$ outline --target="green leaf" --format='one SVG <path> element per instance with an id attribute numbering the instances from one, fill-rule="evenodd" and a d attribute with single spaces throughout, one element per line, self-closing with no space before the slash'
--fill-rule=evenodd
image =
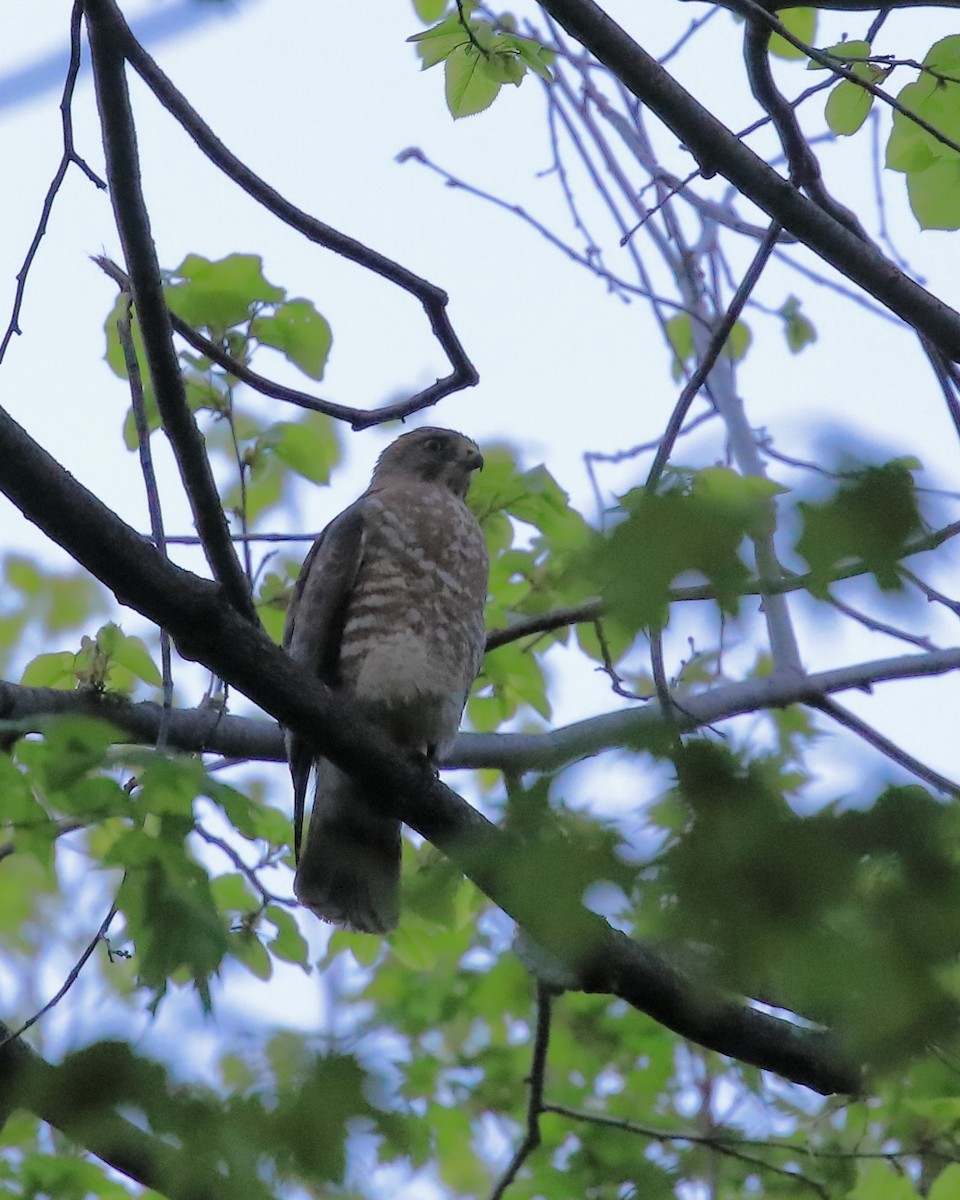
<path id="1" fill-rule="evenodd" d="M 233 254 L 214 262 L 198 255 L 188 255 L 170 275 L 171 283 L 164 289 L 168 304 L 179 317 L 195 328 L 207 328 L 217 336 L 223 336 L 228 329 L 247 320 L 257 303 L 277 303 L 284 299 L 285 291 L 269 283 L 264 277 L 262 259 L 259 255 Z"/>
<path id="2" fill-rule="evenodd" d="M 117 902 L 125 916 L 129 935 L 134 943 L 140 983 L 154 992 L 154 1006 L 160 1001 L 172 976 L 182 973 L 195 984 L 205 1010 L 211 1007 L 209 984 L 228 950 L 235 950 L 225 922 L 217 908 L 206 873 L 186 857 L 182 844 L 193 823 L 179 818 L 162 817 L 160 838 L 153 838 L 132 830 L 115 841 L 109 859 L 127 868 Z"/>
<path id="3" fill-rule="evenodd" d="M 225 913 L 247 913 L 256 909 L 257 903 L 250 890 L 244 875 L 239 872 L 231 872 L 217 877 L 211 881 L 211 893 L 219 910 Z"/>
<path id="4" fill-rule="evenodd" d="M 810 566 L 810 591 L 817 596 L 827 596 L 831 580 L 840 564 L 846 560 L 860 558 L 884 591 L 901 587 L 899 564 L 909 540 L 923 531 L 924 525 L 920 515 L 914 483 L 908 466 L 898 459 L 878 467 L 868 467 L 859 472 L 854 481 L 844 483 L 830 499 L 819 503 L 800 502 L 798 506 L 804 528 L 795 546 Z"/>
<path id="5" fill-rule="evenodd" d="M 738 551 L 745 537 L 764 528 L 772 521 L 771 497 L 782 488 L 766 480 L 742 477 L 724 468 L 709 468 L 691 475 L 690 481 L 657 494 L 640 491 L 623 498 L 628 516 L 607 536 L 596 540 L 577 568 L 584 571 L 595 589 L 602 591 L 611 612 L 626 630 L 663 627 L 668 619 L 668 592 L 677 577 L 688 571 L 699 571 L 711 582 L 723 612 L 736 612 L 739 592 L 749 573 Z"/>
<path id="6" fill-rule="evenodd" d="M 113 626 L 117 633 L 112 639 L 108 654 L 112 661 L 126 669 L 137 678 L 153 686 L 160 687 L 162 683 L 161 673 L 153 661 L 145 644 L 141 638 L 131 635 L 125 635 L 118 627 Z"/>
<path id="7" fill-rule="evenodd" d="M 490 71 L 484 54 L 474 45 L 469 42 L 454 49 L 445 59 L 445 92 L 448 109 L 455 119 L 477 114 L 490 106 L 498 94 L 503 81 Z"/>
<path id="8" fill-rule="evenodd" d="M 426 23 L 439 20 L 446 8 L 447 0 L 413 0 L 413 6 L 419 18 Z"/>
<path id="9" fill-rule="evenodd" d="M 933 44 L 923 60 L 924 65 L 937 72 L 947 75 L 957 75 L 960 71 L 960 35 L 955 34 L 946 36 Z"/>
<path id="10" fill-rule="evenodd" d="M 555 58 L 555 53 L 529 37 L 514 36 L 509 40 L 526 66 L 546 82 L 552 82 L 553 76 L 550 67 Z"/>
<path id="11" fill-rule="evenodd" d="M 416 44 L 416 49 L 421 61 L 421 69 L 425 70 L 445 60 L 455 50 L 469 43 L 469 35 L 457 13 L 451 15 L 432 28 L 411 36 L 406 40 Z"/>
<path id="12" fill-rule="evenodd" d="M 880 1162 L 858 1163 L 858 1178 L 856 1186 L 848 1192 L 846 1200 L 917 1200 L 918 1194 L 907 1177 L 894 1168 L 891 1164 Z"/>
<path id="13" fill-rule="evenodd" d="M 252 930 L 244 930 L 229 933 L 229 952 L 257 978 L 263 981 L 269 980 L 273 972 L 273 963 L 267 949 Z"/>
<path id="14" fill-rule="evenodd" d="M 825 118 L 828 126 L 833 133 L 839 136 L 848 136 L 858 131 L 866 120 L 872 107 L 874 95 L 850 80 L 841 80 L 829 93 L 825 107 Z"/>
<path id="15" fill-rule="evenodd" d="M 809 45 L 813 44 L 816 33 L 817 21 L 817 11 L 813 8 L 793 8 L 795 9 L 782 10 L 777 14 L 781 23 L 796 37 Z M 801 60 L 806 57 L 804 53 L 796 48 L 779 34 L 774 33 L 770 40 L 770 53 L 785 60 Z"/>
<path id="16" fill-rule="evenodd" d="M 331 469 L 340 459 L 340 449 L 334 424 L 330 418 L 318 413 L 309 413 L 299 422 L 278 422 L 265 430 L 258 443 L 262 448 L 267 448 L 294 471 L 315 483 L 328 484 Z"/>
<path id="17" fill-rule="evenodd" d="M 332 334 L 328 322 L 307 299 L 296 299 L 277 306 L 272 315 L 256 318 L 251 322 L 250 334 L 263 344 L 278 349 L 307 375 L 316 380 L 322 380 L 332 342 Z"/>
<path id="18" fill-rule="evenodd" d="M 791 295 L 778 311 L 784 320 L 784 334 L 791 353 L 799 353 L 806 345 L 811 344 L 817 340 L 817 333 L 815 328 L 809 320 L 800 312 L 801 302 L 797 297 Z"/>
<path id="19" fill-rule="evenodd" d="M 269 905 L 265 911 L 264 916 L 274 924 L 277 930 L 276 936 L 268 944 L 269 953 L 283 960 L 303 967 L 308 970 L 309 947 L 301 932 L 294 916 L 287 910 L 277 905 Z"/>
<path id="20" fill-rule="evenodd" d="M 741 361 L 745 356 L 752 340 L 752 334 L 748 326 L 744 322 L 737 320 L 733 326 L 722 350 L 725 355 L 733 362 Z"/>
<path id="21" fill-rule="evenodd" d="M 911 208 L 922 229 L 960 230 L 960 155 L 951 158 L 943 157 L 923 169 L 910 172 L 907 177 L 907 189 Z"/>
<path id="22" fill-rule="evenodd" d="M 676 355 L 671 367 L 671 373 L 674 380 L 678 380 L 683 375 L 683 364 L 694 356 L 694 347 L 690 314 L 682 313 L 669 318 L 665 326 L 667 335 Z"/>
<path id="23" fill-rule="evenodd" d="M 70 689 L 76 685 L 75 662 L 75 654 L 68 652 L 49 652 L 37 656 L 29 662 L 24 669 L 20 681 L 22 685 L 32 687 L 46 687 Z"/>
<path id="24" fill-rule="evenodd" d="M 952 1163 L 941 1172 L 934 1181 L 928 1192 L 927 1200 L 956 1200 L 960 1195 L 960 1165 Z"/>

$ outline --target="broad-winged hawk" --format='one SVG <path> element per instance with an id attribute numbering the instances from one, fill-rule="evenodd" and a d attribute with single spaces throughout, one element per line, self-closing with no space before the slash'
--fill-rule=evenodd
<path id="1" fill-rule="evenodd" d="M 481 662 L 484 644 L 483 608 L 488 584 L 488 559 L 483 533 L 464 501 L 472 473 L 484 462 L 476 445 L 460 433 L 427 426 L 400 436 L 381 454 L 366 492 L 322 531 L 303 564 L 287 616 L 284 643 L 291 655 L 332 687 L 350 694 L 400 747 L 434 760 L 457 732 L 464 704 Z M 294 810 L 298 845 L 309 775 L 315 767 L 315 799 L 294 885 L 297 898 L 322 918 L 358 931 L 384 933 L 397 922 L 400 857 L 400 822 L 380 815 L 361 787 L 296 736 L 288 735 L 287 746 L 294 787 Z"/>

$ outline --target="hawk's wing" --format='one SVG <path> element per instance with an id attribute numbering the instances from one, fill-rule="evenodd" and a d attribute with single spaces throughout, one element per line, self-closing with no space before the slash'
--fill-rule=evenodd
<path id="1" fill-rule="evenodd" d="M 321 532 L 304 561 L 288 609 L 282 644 L 293 658 L 329 685 L 338 684 L 340 651 L 346 609 L 362 560 L 364 537 L 364 501 L 362 497 L 337 517 Z M 299 860 L 307 783 L 316 752 L 313 746 L 301 737 L 288 731 L 286 735 L 287 750 L 294 790 L 294 856 Z"/>

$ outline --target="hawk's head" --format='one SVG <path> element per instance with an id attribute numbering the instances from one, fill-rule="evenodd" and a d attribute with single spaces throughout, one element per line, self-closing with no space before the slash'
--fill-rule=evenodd
<path id="1" fill-rule="evenodd" d="M 382 485 L 389 480 L 416 480 L 440 484 L 461 498 L 466 496 L 472 472 L 483 466 L 483 459 L 477 446 L 472 440 L 455 431 L 434 427 L 422 427 L 402 435 L 384 450 L 378 460 L 371 483 L 372 489 Z"/>

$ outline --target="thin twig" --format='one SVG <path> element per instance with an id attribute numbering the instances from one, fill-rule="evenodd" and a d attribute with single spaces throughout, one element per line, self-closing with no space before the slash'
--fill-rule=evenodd
<path id="1" fill-rule="evenodd" d="M 868 614 L 863 612 L 831 595 L 825 600 L 832 607 L 873 632 L 878 632 L 919 647 L 925 650 L 938 649 L 936 645 L 927 635 L 917 635 L 880 620 Z"/>
<path id="2" fill-rule="evenodd" d="M 729 1139 L 710 1134 L 684 1133 L 674 1133 L 662 1131 L 627 1120 L 579 1111 L 562 1105 L 546 1104 L 542 1110 L 585 1122 L 613 1128 L 661 1142 L 686 1142 L 704 1146 L 726 1156 L 787 1178 L 796 1183 L 803 1183 L 825 1200 L 829 1200 L 827 1191 L 820 1183 L 797 1171 L 788 1170 L 757 1156 L 748 1154 L 737 1148 L 742 1145 L 753 1144 L 765 1147 L 768 1143 L 743 1139 Z M 804 1148 L 790 1147 L 799 1155 Z"/>
<path id="3" fill-rule="evenodd" d="M 206 843 L 217 848 L 237 867 L 257 893 L 264 907 L 271 904 L 294 908 L 298 907 L 298 902 L 292 898 L 281 897 L 269 891 L 262 883 L 257 874 L 257 868 L 247 864 L 237 850 L 225 840 L 210 832 L 197 822 L 193 831 Z M 232 764 L 216 764 L 220 767 Z"/>
<path id="4" fill-rule="evenodd" d="M 70 21 L 70 58 L 60 105 L 63 134 L 63 153 L 41 207 L 41 216 L 27 252 L 16 278 L 17 282 L 10 320 L 0 343 L 0 362 L 2 362 L 13 336 L 22 334 L 19 322 L 28 276 L 42 240 L 45 234 L 54 202 L 71 164 L 76 164 L 99 189 L 106 189 L 107 185 L 76 152 L 74 145 L 72 118 L 72 99 L 81 61 L 81 48 L 80 29 L 84 0 L 74 0 Z"/>
<path id="5" fill-rule="evenodd" d="M 552 1005 L 552 995 L 549 987 L 542 983 L 537 984 L 537 1018 L 529 1085 L 526 1135 L 490 1195 L 489 1200 L 501 1200 L 525 1161 L 541 1144 L 540 1115 L 544 1109 L 543 1100 L 545 1073 L 550 1032 Z"/>
<path id="6" fill-rule="evenodd" d="M 813 706 L 856 734 L 869 744 L 903 768 L 944 794 L 960 800 L 960 785 L 931 768 L 904 750 L 853 713 L 831 698 L 824 697 Z"/>
<path id="7" fill-rule="evenodd" d="M 397 155 L 397 162 L 415 161 L 440 176 L 448 187 L 462 190 L 467 193 L 515 216 L 532 228 L 553 246 L 579 265 L 584 267 L 615 289 L 653 301 L 677 311 L 685 311 L 682 305 L 671 299 L 654 293 L 610 272 L 594 257 L 582 254 L 567 243 L 523 208 L 462 180 L 430 160 L 419 148 L 411 147 Z"/>
<path id="8" fill-rule="evenodd" d="M 774 221 L 770 226 L 724 315 L 712 333 L 710 340 L 694 371 L 678 399 L 659 445 L 645 485 L 647 490 L 655 490 L 682 428 L 691 404 L 713 368 L 750 294 L 757 282 L 776 244 L 780 227 Z"/>
<path id="9" fill-rule="evenodd" d="M 145 404 L 139 363 L 133 341 L 131 325 L 131 297 L 129 291 L 124 291 L 124 309 L 116 324 L 131 394 L 131 402 L 138 442 L 138 454 L 144 482 L 153 542 L 166 558 L 167 553 L 161 502 L 153 461 L 149 427 Z M 167 726 L 172 706 L 173 690 L 171 645 L 169 633 L 161 627 L 160 634 L 162 694 L 163 698 L 163 714 L 157 736 L 156 749 L 161 751 L 166 744 Z"/>
<path id="10" fill-rule="evenodd" d="M 8 1033 L 0 1042 L 0 1051 L 20 1037 L 58 1004 L 73 986 L 100 941 L 104 939 L 109 927 L 118 911 L 116 903 L 113 903 L 98 930 L 68 974 L 63 984 L 57 992 L 44 1006 L 17 1029 Z"/>

